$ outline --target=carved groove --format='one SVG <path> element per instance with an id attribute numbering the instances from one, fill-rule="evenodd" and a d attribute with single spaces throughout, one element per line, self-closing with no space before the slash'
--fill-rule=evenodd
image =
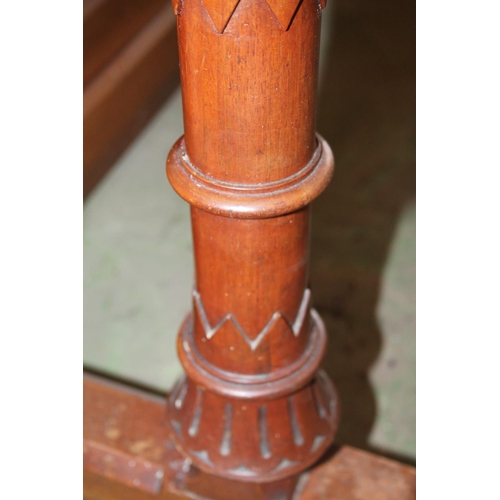
<path id="1" fill-rule="evenodd" d="M 234 184 L 214 179 L 204 174 L 194 166 L 187 155 L 185 148 L 184 137 L 180 138 L 173 147 L 167 159 L 167 174 L 174 190 L 188 203 L 207 212 L 229 217 L 243 219 L 258 219 L 278 216 L 296 211 L 313 201 L 327 186 L 333 174 L 334 168 L 333 154 L 328 144 L 320 135 L 316 133 L 317 147 L 310 162 L 299 172 L 279 181 L 261 184 Z"/>
<path id="2" fill-rule="evenodd" d="M 287 459 L 283 459 L 281 462 L 273 471 L 274 472 L 282 470 L 298 464 L 300 462 L 292 461 Z"/>
<path id="3" fill-rule="evenodd" d="M 232 404 L 227 403 L 225 404 L 224 419 L 224 427 L 222 440 L 220 450 L 221 455 L 226 456 L 230 455 L 231 447 L 231 435 L 233 411 L 233 407 Z"/>
<path id="4" fill-rule="evenodd" d="M 335 401 L 333 400 L 331 400 L 329 406 L 330 412 L 330 416 L 333 417 L 335 413 Z"/>
<path id="5" fill-rule="evenodd" d="M 321 419 L 325 419 L 327 415 L 326 411 L 321 400 L 321 397 L 319 393 L 319 389 L 317 383 L 314 383 L 312 388 L 312 392 L 313 398 L 318 414 Z"/>
<path id="6" fill-rule="evenodd" d="M 176 409 L 181 409 L 186 395 L 187 393 L 187 384 L 184 384 L 181 388 L 179 393 L 175 400 L 174 404 Z"/>
<path id="7" fill-rule="evenodd" d="M 267 407 L 263 406 L 258 408 L 259 439 L 260 452 L 262 457 L 266 459 L 271 458 L 271 452 L 269 446 L 268 436 L 267 415 Z"/>
<path id="8" fill-rule="evenodd" d="M 180 436 L 181 434 L 181 427 L 180 423 L 174 420 L 171 420 L 171 424 L 174 429 L 175 433 Z"/>
<path id="9" fill-rule="evenodd" d="M 182 5 L 182 0 L 172 0 L 172 3 L 174 11 L 175 14 L 178 15 L 181 13 Z"/>
<path id="10" fill-rule="evenodd" d="M 248 468 L 246 465 L 242 464 L 236 468 L 230 470 L 230 472 L 237 474 L 238 476 L 247 477 L 255 476 L 256 472 Z M 299 462 L 294 461 L 284 458 L 278 465 L 277 467 L 273 469 L 273 472 L 277 472 L 298 464 Z"/>
<path id="11" fill-rule="evenodd" d="M 275 312 L 269 321 L 255 339 L 251 339 L 246 333 L 232 313 L 227 314 L 215 327 L 212 327 L 209 322 L 199 293 L 195 289 L 193 292 L 194 302 L 203 326 L 207 340 L 210 340 L 222 327 L 228 321 L 232 322 L 235 327 L 245 341 L 250 347 L 253 352 L 256 349 L 268 332 L 281 317 L 295 337 L 299 335 L 304 323 L 308 310 L 311 293 L 309 289 L 306 289 L 296 318 L 291 326 L 281 312 Z"/>
<path id="12" fill-rule="evenodd" d="M 237 8 L 241 0 L 201 0 L 204 6 L 215 26 L 218 32 L 222 34 Z M 285 31 L 289 29 L 296 14 L 302 3 L 302 0 L 266 0 L 267 7 L 270 9 L 277 21 L 280 28 Z M 179 15 L 182 7 L 182 0 L 173 0 L 175 14 Z M 320 7 L 323 8 L 326 6 L 326 0 L 319 0 Z"/>
<path id="13" fill-rule="evenodd" d="M 295 406 L 294 396 L 290 396 L 288 399 L 288 404 L 289 414 L 292 432 L 293 440 L 296 446 L 301 446 L 304 444 L 304 439 L 301 432 L 298 424 Z"/>
<path id="14" fill-rule="evenodd" d="M 266 2 L 276 18 L 280 26 L 284 31 L 288 30 L 298 9 L 301 4 L 301 0 L 266 0 Z"/>
<path id="15" fill-rule="evenodd" d="M 335 400 L 332 407 L 328 404 L 331 399 L 336 400 L 336 395 L 324 371 L 319 371 L 317 378 L 310 386 L 302 388 L 299 392 L 285 397 L 286 407 L 290 424 L 290 431 L 285 440 L 270 426 L 268 411 L 270 406 L 263 402 L 256 406 L 257 419 L 234 412 L 234 404 L 225 402 L 221 406 L 218 402 L 214 407 L 211 399 L 204 400 L 204 389 L 196 385 L 193 407 L 183 404 L 183 409 L 192 415 L 189 429 L 182 428 L 177 419 L 171 421 L 174 432 L 172 438 L 183 444 L 183 433 L 198 437 L 189 443 L 194 447 L 187 451 L 197 466 L 211 473 L 222 473 L 225 477 L 255 482 L 265 467 L 271 467 L 266 474 L 276 477 L 283 477 L 297 470 L 301 463 L 312 464 L 329 444 L 336 426 L 336 414 L 329 418 L 328 409 L 336 411 Z M 237 444 L 242 442 L 241 437 L 233 433 L 235 420 L 243 418 L 245 431 L 254 443 L 248 448 L 253 451 L 238 457 L 237 467 L 231 460 L 231 469 L 225 469 L 225 459 L 220 459 L 241 451 Z M 201 419 L 207 417 L 224 420 L 219 447 L 212 447 L 200 430 L 204 428 Z M 317 426 L 320 412 L 327 422 Z M 181 391 L 182 385 L 173 395 L 173 402 L 177 399 Z M 311 426 L 317 431 L 310 434 Z M 248 443 L 246 436 L 243 441 Z"/>
<path id="16" fill-rule="evenodd" d="M 205 450 L 203 450 L 198 452 L 194 451 L 191 451 L 192 454 L 205 463 L 212 466 L 214 465 L 212 461 L 210 459 L 207 451 Z"/>
<path id="17" fill-rule="evenodd" d="M 323 370 L 319 370 L 317 374 L 317 377 L 323 386 L 323 387 L 328 388 L 329 384 L 329 381 L 327 376 L 324 372 Z M 336 403 L 334 399 L 332 397 L 329 402 L 329 411 L 330 417 L 333 417 L 335 413 L 336 407 Z"/>
<path id="18" fill-rule="evenodd" d="M 310 452 L 310 453 L 314 453 L 321 445 L 325 440 L 326 438 L 326 436 L 322 435 L 316 435 L 313 442 Z"/>
<path id="19" fill-rule="evenodd" d="M 240 0 L 202 0 L 203 3 L 218 32 L 222 34 L 238 5 Z"/>
<path id="20" fill-rule="evenodd" d="M 239 476 L 248 477 L 252 476 L 256 476 L 256 472 L 253 471 L 244 465 L 241 465 L 236 468 L 232 469 L 229 471 Z"/>
<path id="21" fill-rule="evenodd" d="M 195 402 L 195 408 L 190 426 L 188 431 L 189 435 L 193 437 L 197 435 L 198 433 L 202 412 L 202 389 L 197 385 L 197 392 Z"/>

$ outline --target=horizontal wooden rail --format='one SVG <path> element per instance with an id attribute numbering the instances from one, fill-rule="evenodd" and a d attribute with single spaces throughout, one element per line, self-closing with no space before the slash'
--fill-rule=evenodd
<path id="1" fill-rule="evenodd" d="M 154 394 L 91 375 L 84 375 L 84 499 L 89 500 L 121 500 L 209 498 L 215 490 L 222 500 L 241 500 L 258 498 L 266 490 L 274 486 L 238 482 L 220 478 L 201 472 L 177 452 L 170 439 L 166 423 L 167 417 L 165 399 Z M 410 500 L 415 498 L 415 468 L 347 446 L 333 446 L 318 466 L 299 477 L 294 500 Z"/>
<path id="2" fill-rule="evenodd" d="M 152 19 L 160 13 L 165 4 L 164 0 L 149 0 L 145 2 L 139 2 L 135 0 L 105 0 L 91 1 L 87 0 L 84 5 L 83 45 L 84 49 L 84 68 L 83 83 L 85 87 L 107 66 Z"/>
<path id="3" fill-rule="evenodd" d="M 88 6 L 87 21 L 87 43 L 84 47 L 84 84 L 83 112 L 84 124 L 84 197 L 91 191 L 177 86 L 179 79 L 176 21 L 171 5 L 162 3 L 163 7 L 155 10 L 156 2 L 137 2 L 124 12 L 120 24 L 105 22 L 113 11 L 109 5 L 111 1 Z"/>

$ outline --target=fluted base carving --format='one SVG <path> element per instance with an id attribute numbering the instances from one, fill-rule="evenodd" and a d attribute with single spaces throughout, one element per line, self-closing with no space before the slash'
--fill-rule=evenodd
<path id="1" fill-rule="evenodd" d="M 281 379 L 270 376 L 246 385 L 240 380 L 233 384 L 221 379 L 219 384 L 214 384 L 214 374 L 205 380 L 202 372 L 193 378 L 187 376 L 178 382 L 168 401 L 169 417 L 172 437 L 178 449 L 202 470 L 235 480 L 266 482 L 278 480 L 299 473 L 319 459 L 331 443 L 336 430 L 339 416 L 338 399 L 333 385 L 324 372 L 317 369 L 323 356 L 325 332 L 320 318 L 313 309 L 311 314 L 314 325 L 309 356 L 293 373 L 289 373 Z M 185 339 L 193 323 L 188 316 L 179 335 L 179 349 L 183 363 L 192 348 Z M 232 396 L 228 397 L 228 389 L 231 385 L 235 386 Z M 197 365 L 193 363 L 189 369 L 193 376 Z"/>

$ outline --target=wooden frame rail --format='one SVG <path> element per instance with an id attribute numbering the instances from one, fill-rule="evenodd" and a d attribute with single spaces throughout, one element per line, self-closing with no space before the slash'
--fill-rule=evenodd
<path id="1" fill-rule="evenodd" d="M 166 423 L 168 416 L 163 397 L 151 392 L 134 388 L 91 375 L 85 374 L 84 380 L 84 500 L 125 500 L 211 498 L 215 497 L 225 500 L 239 500 L 259 498 L 265 485 L 251 484 L 217 478 L 199 470 L 176 450 L 172 443 Z M 321 462 L 297 480 L 298 486 L 294 500 L 410 500 L 415 498 L 415 468 L 347 446 L 332 446 Z"/>

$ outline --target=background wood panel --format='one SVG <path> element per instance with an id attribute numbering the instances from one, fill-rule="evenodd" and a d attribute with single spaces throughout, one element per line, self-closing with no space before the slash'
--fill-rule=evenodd
<path id="1" fill-rule="evenodd" d="M 178 58 L 175 14 L 170 4 L 162 1 L 140 2 L 133 1 L 117 2 L 113 0 L 101 1 L 93 0 L 84 7 L 84 93 L 83 105 L 84 131 L 84 197 L 89 193 L 159 108 L 179 82 Z"/>
<path id="2" fill-rule="evenodd" d="M 157 15 L 166 4 L 165 0 L 149 0 L 145 1 L 129 0 L 87 0 L 84 4 L 84 26 L 83 35 L 84 57 L 84 87 L 106 67 L 129 42 L 136 35 Z"/>

